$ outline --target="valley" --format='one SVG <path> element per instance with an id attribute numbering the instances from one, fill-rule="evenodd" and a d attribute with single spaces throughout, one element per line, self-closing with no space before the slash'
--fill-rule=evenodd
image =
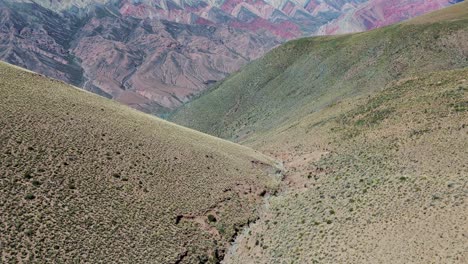
<path id="1" fill-rule="evenodd" d="M 365 97 L 359 100 L 343 100 L 302 120 L 296 127 L 282 127 L 283 131 L 270 137 L 271 141 L 259 144 L 256 148 L 271 156 L 284 161 L 285 174 L 284 193 L 271 198 L 265 206 L 261 219 L 247 229 L 238 240 L 234 251 L 225 259 L 225 263 L 317 263 L 349 262 L 354 263 L 425 263 L 433 261 L 437 263 L 464 263 L 467 259 L 466 236 L 468 211 L 466 190 L 468 170 L 465 164 L 467 153 L 466 103 L 467 97 L 468 71 L 464 69 L 412 77 L 395 83 L 384 91 L 369 98 Z"/>
<path id="2" fill-rule="evenodd" d="M 401 24 L 354 35 L 305 39 L 290 42 L 274 50 L 226 80 L 204 96 L 186 105 L 171 117 L 175 122 L 252 147 L 282 162 L 285 174 L 280 194 L 269 199 L 264 205 L 260 220 L 246 228 L 233 245 L 223 263 L 463 263 L 467 261 L 467 168 L 464 161 L 468 158 L 467 101 L 468 70 L 467 21 L 468 5 L 464 3 Z M 373 52 L 368 59 L 360 48 Z M 434 36 L 444 41 L 440 45 Z M 307 80 L 298 76 L 311 76 Z"/>
<path id="3" fill-rule="evenodd" d="M 269 2 L 268 8 L 258 8 L 264 1 L 226 2 L 218 7 L 233 18 L 217 25 L 203 26 L 217 9 L 203 2 L 139 1 L 80 1 L 38 1 L 32 14 L 27 0 L 3 3 L 0 53 L 14 57 L 16 65 L 43 70 L 37 73 L 0 61 L 0 232 L 0 263 L 73 263 L 78 262 L 179 263 L 468 263 L 468 2 L 414 1 L 391 5 L 376 1 L 349 1 Z M 373 30 L 340 35 L 307 37 L 284 42 L 273 27 L 261 34 L 248 29 L 256 23 L 246 10 L 266 20 L 279 8 L 296 20 L 302 8 L 347 11 L 333 14 L 336 18 L 313 29 L 327 28 L 331 32 Z M 399 23 L 399 15 L 413 17 L 428 10 L 450 5 L 446 8 Z M 421 5 L 404 13 L 409 3 Z M 226 26 L 244 20 L 243 27 Z M 49 26 L 34 28 L 30 21 Z M 82 16 L 92 14 L 87 20 L 73 20 Z M 195 9 L 188 17 L 183 10 Z M 163 115 L 167 121 L 147 113 Z M 195 25 L 183 19 L 197 19 Z M 13 28 L 22 34 L 11 34 Z"/>
<path id="4" fill-rule="evenodd" d="M 118 0 L 55 1 L 3 0 L 0 4 L 0 59 L 7 62 L 66 82 L 148 113 L 166 117 L 177 108 L 199 96 L 215 84 L 286 41 L 312 35 L 325 35 L 365 31 L 407 19 L 451 5 L 454 1 L 446 0 L 429 1 L 333 0 L 291 1 L 174 1 L 168 0 L 154 1 L 144 0 L 140 1 Z"/>

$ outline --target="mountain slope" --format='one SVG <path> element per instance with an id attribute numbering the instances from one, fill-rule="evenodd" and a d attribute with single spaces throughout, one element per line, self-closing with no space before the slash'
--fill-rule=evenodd
<path id="1" fill-rule="evenodd" d="M 322 27 L 319 31 L 329 34 L 335 34 L 339 32 L 352 32 L 368 30 L 404 20 L 445 7 L 461 0 L 435 0 L 431 1 L 413 0 L 394 0 L 390 1 L 374 0 L 313 0 L 309 1 L 299 0 L 263 0 L 259 1 L 241 0 L 208 1 L 204 0 L 189 1 L 183 0 L 161 0 L 157 1 L 145 0 L 134 1 L 122 0 L 117 1 L 105 0 L 67 1 L 46 1 L 40 0 L 34 2 L 48 9 L 59 12 L 70 10 L 86 9 L 96 5 L 117 7 L 114 13 L 142 19 L 155 18 L 186 24 L 201 24 L 218 25 L 222 24 L 237 28 L 248 29 L 252 31 L 268 31 L 278 37 L 287 39 L 296 38 L 302 35 L 310 35 L 316 33 L 318 29 Z M 15 0 L 15 2 L 32 2 L 27 0 Z"/>
<path id="2" fill-rule="evenodd" d="M 79 0 L 57 1 L 5 0 L 0 2 L 0 59 L 64 81 L 146 112 L 163 115 L 184 104 L 209 87 L 286 40 L 318 34 L 361 31 L 400 21 L 451 4 L 449 0 L 426 1 L 414 0 L 383 1 L 377 0 L 291 0 L 271 1 L 231 0 L 222 1 L 148 0 L 131 1 L 127 0 Z M 323 29 L 331 26 L 333 30 Z"/>
<path id="3" fill-rule="evenodd" d="M 249 226 L 237 239 L 225 259 L 226 263 L 466 263 L 468 259 L 468 194 L 467 190 L 468 128 L 468 3 L 463 3 L 402 24 L 364 33 L 334 37 L 323 37 L 293 41 L 274 50 L 261 59 L 252 63 L 205 95 L 182 108 L 173 119 L 213 134 L 239 141 L 281 161 L 285 169 L 281 194 L 268 200 L 259 220 Z"/>
<path id="4" fill-rule="evenodd" d="M 390 84 L 387 88 L 368 97 L 344 99 L 322 110 L 309 115 L 293 125 L 285 125 L 279 129 L 270 131 L 254 144 L 257 149 L 284 162 L 286 192 L 270 199 L 258 222 L 252 225 L 236 240 L 236 245 L 225 259 L 225 263 L 453 263 L 461 264 L 468 262 L 468 191 L 466 162 L 468 155 L 468 68 L 464 69 L 414 75 Z"/>
<path id="5" fill-rule="evenodd" d="M 241 226 L 256 218 L 258 205 L 264 195 L 274 188 L 276 179 L 271 174 L 277 172 L 270 159 L 250 149 L 166 122 L 65 84 L 6 64 L 0 63 L 0 193 L 0 253 L 0 262 L 72 262 L 81 261 L 98 262 L 105 260 L 109 262 L 170 263 L 191 263 L 222 258 L 227 244 Z"/>
<path id="6" fill-rule="evenodd" d="M 444 10 L 443 14 L 455 12 L 454 16 L 447 20 L 430 23 L 403 23 L 367 32 L 349 35 L 307 38 L 289 42 L 275 49 L 260 59 L 250 64 L 218 85 L 210 92 L 198 99 L 181 107 L 171 118 L 175 122 L 221 137 L 239 141 L 249 137 L 254 141 L 256 135 L 285 124 L 292 125 L 303 117 L 343 98 L 364 94 L 382 89 L 390 82 L 414 74 L 438 70 L 462 68 L 468 66 L 468 3 L 462 3 Z"/>

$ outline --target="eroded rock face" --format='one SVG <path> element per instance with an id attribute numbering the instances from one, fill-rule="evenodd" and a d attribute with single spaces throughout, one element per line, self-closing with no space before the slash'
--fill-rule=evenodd
<path id="1" fill-rule="evenodd" d="M 147 19 L 139 20 L 121 18 L 117 19 L 109 17 L 99 18 L 94 17 L 89 20 L 76 37 L 73 53 L 81 60 L 88 81 L 83 86 L 90 90 L 97 90 L 124 103 L 143 110 L 147 109 L 158 112 L 163 109 L 172 109 L 189 100 L 191 96 L 203 90 L 208 84 L 222 79 L 251 60 L 261 55 L 279 42 L 275 37 L 266 35 L 259 35 L 244 31 L 223 26 L 188 25 L 165 21 Z"/>
<path id="2" fill-rule="evenodd" d="M 82 84 L 83 71 L 68 48 L 73 38 L 74 33 L 77 29 L 73 26 L 76 24 L 75 18 L 67 15 L 60 15 L 40 6 L 31 4 L 10 5 L 0 2 L 0 59 L 7 61 L 58 79 L 64 80 L 72 84 L 77 85 Z"/>
<path id="3" fill-rule="evenodd" d="M 202 21 L 184 24 L 158 18 L 142 17 L 121 14 L 118 5 L 93 6 L 81 11 L 72 10 L 55 12 L 36 4 L 26 3 L 1 3 L 0 52 L 1 59 L 84 88 L 109 98 L 112 98 L 143 111 L 159 114 L 179 106 L 211 84 L 225 77 L 280 43 L 281 39 L 268 32 L 258 33 L 221 24 L 206 24 Z"/>
<path id="4" fill-rule="evenodd" d="M 347 33 L 364 31 L 392 24 L 424 14 L 447 6 L 458 2 L 462 2 L 464 0 L 435 0 L 431 1 L 419 0 L 406 1 L 396 0 L 372 0 L 351 9 L 347 12 L 343 13 L 339 18 L 326 25 L 322 26 L 318 32 L 318 34 L 326 35 Z"/>
<path id="5" fill-rule="evenodd" d="M 450 4 L 448 0 L 427 1 L 415 0 L 408 1 L 354 0 L 317 0 L 303 1 L 267 0 L 263 1 L 243 0 L 210 1 L 160 0 L 85 0 L 51 1 L 8 0 L 0 2 L 0 59 L 67 82 L 150 113 L 163 114 L 190 100 L 194 96 L 241 67 L 286 40 L 317 34 L 332 34 L 366 30 L 402 20 Z"/>

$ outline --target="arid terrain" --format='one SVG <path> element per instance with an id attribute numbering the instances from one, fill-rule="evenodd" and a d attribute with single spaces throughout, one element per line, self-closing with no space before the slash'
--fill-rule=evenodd
<path id="1" fill-rule="evenodd" d="M 411 20 L 361 33 L 303 38 L 287 42 L 254 61 L 167 114 L 169 122 L 57 80 L 5 63 L 0 64 L 0 263 L 215 263 L 258 264 L 309 263 L 468 263 L 468 35 L 468 1 Z M 370 2 L 360 5 L 363 14 L 375 9 Z M 66 10 L 71 1 L 63 1 L 58 6 Z M 92 49 L 82 55 L 100 51 Z M 395 4 L 394 10 L 404 10 Z"/>
<path id="2" fill-rule="evenodd" d="M 242 226 L 258 217 L 256 205 L 262 202 L 262 197 L 275 190 L 278 181 L 277 170 L 273 160 L 251 149 L 172 124 L 54 80 L 2 63 L 0 67 L 0 192 L 0 263 L 69 263 L 85 261 L 91 262 L 182 263 L 195 263 L 199 261 L 215 261 L 223 256 L 226 245 Z"/>
<path id="3" fill-rule="evenodd" d="M 260 143 L 255 148 L 284 162 L 285 175 L 284 192 L 278 196 L 270 198 L 260 220 L 244 232 L 236 241 L 237 245 L 224 263 L 466 263 L 468 259 L 468 169 L 465 164 L 468 157 L 468 70 L 464 69 L 409 77 L 391 84 L 382 92 L 356 100 L 343 100 L 307 117 L 294 127 L 283 127 L 280 133 L 270 135 L 268 143 Z"/>
<path id="4" fill-rule="evenodd" d="M 466 263 L 468 259 L 468 168 L 466 164 L 468 155 L 468 3 L 464 3 L 400 24 L 360 34 L 306 39 L 290 42 L 276 49 L 229 78 L 205 95 L 181 108 L 172 118 L 176 122 L 250 146 L 282 162 L 284 173 L 279 195 L 269 198 L 264 205 L 260 219 L 245 230 L 235 241 L 223 263 Z"/>

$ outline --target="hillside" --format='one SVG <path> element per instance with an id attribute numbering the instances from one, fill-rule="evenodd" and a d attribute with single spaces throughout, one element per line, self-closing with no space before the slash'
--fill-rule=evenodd
<path id="1" fill-rule="evenodd" d="M 267 34 L 261 35 L 238 29 L 229 29 L 225 26 L 213 27 L 195 24 L 184 24 L 166 20 L 137 18 L 119 13 L 118 7 L 112 6 L 90 5 L 89 9 L 78 12 L 72 10 L 59 12 L 31 3 L 18 3 L 14 1 L 0 2 L 0 59 L 8 62 L 72 84 L 146 112 L 161 114 L 189 100 L 191 96 L 206 88 L 210 84 L 225 77 L 251 60 L 258 57 L 279 43 L 277 39 Z"/>
<path id="2" fill-rule="evenodd" d="M 468 259 L 468 199 L 466 161 L 468 157 L 468 3 L 463 3 L 401 24 L 359 34 L 303 39 L 287 43 L 247 66 L 198 99 L 180 109 L 172 118 L 179 123 L 250 146 L 282 162 L 285 170 L 280 195 L 268 198 L 259 220 L 249 226 L 236 240 L 223 263 L 466 263 Z"/>
<path id="3" fill-rule="evenodd" d="M 292 125 L 305 116 L 341 99 L 376 91 L 383 89 L 389 82 L 419 73 L 468 67 L 468 3 L 460 3 L 444 10 L 440 15 L 454 13 L 449 19 L 432 23 L 403 23 L 367 32 L 347 35 L 306 38 L 289 42 L 275 49 L 260 59 L 251 63 L 216 86 L 210 92 L 180 108 L 170 119 L 178 123 L 207 133 L 241 142 L 247 138 L 252 141 L 262 133 L 286 124 Z"/>
<path id="4" fill-rule="evenodd" d="M 251 149 L 175 125 L 57 81 L 0 62 L 0 222 L 0 263 L 88 262 L 183 263 L 213 262 L 222 257 L 228 242 L 243 225 L 258 218 L 257 206 L 269 192 L 275 190 L 277 170 L 271 159 Z"/>
<path id="5" fill-rule="evenodd" d="M 159 19 L 189 25 L 203 25 L 216 26 L 223 25 L 238 29 L 265 34 L 261 31 L 267 32 L 281 39 L 291 39 L 303 36 L 310 36 L 318 32 L 328 34 L 363 31 L 394 23 L 445 7 L 449 5 L 464 0 L 434 0 L 430 1 L 418 0 L 304 0 L 262 0 L 258 1 L 246 0 L 222 0 L 218 1 L 196 0 L 160 0 L 156 1 L 148 0 L 131 1 L 127 0 L 71 0 L 67 1 L 49 0 L 38 0 L 33 2 L 56 13 L 91 9 L 96 6 L 103 6 L 113 11 L 114 15 L 119 15 L 141 19 Z M 31 0 L 7 0 L 18 3 L 31 3 Z"/>
<path id="6" fill-rule="evenodd" d="M 466 164 L 468 157 L 468 68 L 461 70 L 443 71 L 429 74 L 415 75 L 390 84 L 385 90 L 364 98 L 343 100 L 308 116 L 293 126 L 287 125 L 264 136 L 265 142 L 256 142 L 257 149 L 284 162 L 285 173 L 284 190 L 279 196 L 269 198 L 260 220 L 246 229 L 238 239 L 224 263 L 413 263 L 468 263 L 468 168 Z"/>
<path id="7" fill-rule="evenodd" d="M 394 0 L 390 1 L 372 0 L 283 0 L 277 1 L 227 0 L 217 1 L 195 0 L 137 0 L 1 0 L 0 5 L 0 59 L 5 61 L 66 82 L 120 102 L 142 111 L 162 116 L 189 101 L 204 90 L 285 41 L 299 37 L 340 32 L 352 32 L 366 30 L 413 17 L 451 4 L 452 0 Z"/>
<path id="8" fill-rule="evenodd" d="M 170 119 L 182 124 L 244 145 L 240 145 L 173 124 L 55 80 L 0 62 L 0 262 L 40 263 L 101 262 L 146 263 L 370 263 L 468 263 L 468 257 L 468 73 L 468 3 L 462 3 L 406 22 L 358 34 L 309 38 L 288 42 L 248 65 L 180 109 Z M 177 34 L 188 34 L 187 28 L 168 23 Z M 110 30 L 109 37 L 123 31 Z M 65 9 L 71 1 L 60 1 Z M 107 65 L 121 65 L 115 61 Z"/>

